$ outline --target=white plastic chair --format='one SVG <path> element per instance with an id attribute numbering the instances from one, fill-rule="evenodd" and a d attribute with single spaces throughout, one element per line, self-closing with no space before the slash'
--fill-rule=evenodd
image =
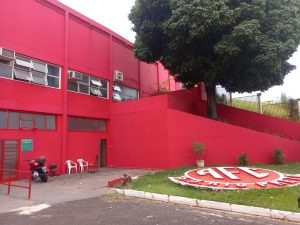
<path id="1" fill-rule="evenodd" d="M 84 168 L 85 166 L 88 171 L 88 166 L 89 166 L 88 162 L 82 159 L 78 159 L 77 162 L 79 165 L 79 167 L 81 174 L 84 170 Z"/>
<path id="2" fill-rule="evenodd" d="M 70 176 L 72 169 L 75 169 L 76 174 L 77 172 L 77 163 L 74 162 L 70 160 L 67 160 L 65 163 L 67 166 L 68 173 Z"/>

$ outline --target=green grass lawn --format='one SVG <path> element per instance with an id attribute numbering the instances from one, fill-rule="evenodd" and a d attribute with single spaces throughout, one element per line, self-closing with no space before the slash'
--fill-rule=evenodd
<path id="1" fill-rule="evenodd" d="M 228 191 L 230 190 L 217 191 L 202 189 L 198 189 L 190 187 L 183 187 L 172 182 L 167 178 L 170 176 L 182 176 L 186 170 L 195 169 L 191 167 L 184 167 L 178 169 L 159 172 L 150 175 L 146 175 L 138 180 L 134 180 L 132 184 L 132 189 L 149 192 L 172 195 L 207 200 L 253 206 L 289 211 L 300 212 L 300 209 L 298 208 L 297 199 L 300 194 L 300 185 L 298 186 L 286 188 L 262 189 L 242 190 Z M 265 168 L 285 173 L 294 174 L 300 174 L 300 162 L 298 163 L 292 163 L 281 165 L 254 165 L 253 167 Z"/>

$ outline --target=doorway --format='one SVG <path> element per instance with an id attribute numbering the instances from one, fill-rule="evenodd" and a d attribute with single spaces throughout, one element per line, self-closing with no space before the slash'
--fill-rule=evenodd
<path id="1" fill-rule="evenodd" d="M 107 159 L 106 161 L 107 155 L 107 140 L 105 139 L 101 139 L 100 142 L 100 167 L 106 167 L 107 163 Z"/>
<path id="2" fill-rule="evenodd" d="M 0 169 L 2 169 L 5 171 L 1 171 L 0 176 L 0 180 L 2 179 L 13 178 L 17 177 L 17 172 L 11 173 L 5 170 L 18 170 L 18 169 L 19 141 L 17 140 L 0 140 Z"/>

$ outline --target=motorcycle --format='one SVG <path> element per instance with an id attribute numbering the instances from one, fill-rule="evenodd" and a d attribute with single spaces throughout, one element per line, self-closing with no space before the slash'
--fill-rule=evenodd
<path id="1" fill-rule="evenodd" d="M 32 180 L 44 182 L 47 182 L 48 178 L 47 173 L 48 175 L 48 171 L 45 165 L 46 159 L 45 157 L 38 157 L 37 159 L 29 161 L 29 164 L 30 170 L 32 173 Z"/>

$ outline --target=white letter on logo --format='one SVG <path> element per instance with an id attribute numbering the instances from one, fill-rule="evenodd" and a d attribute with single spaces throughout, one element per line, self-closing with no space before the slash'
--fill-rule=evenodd
<path id="1" fill-rule="evenodd" d="M 239 169 L 259 179 L 259 178 L 263 178 L 268 176 L 270 174 L 268 173 L 257 173 L 252 170 L 258 170 L 256 169 L 244 167 L 238 167 Z"/>
<path id="2" fill-rule="evenodd" d="M 198 175 L 203 176 L 209 174 L 215 178 L 216 179 L 223 179 L 223 177 L 211 168 L 206 168 L 208 169 L 202 169 L 197 171 L 197 174 L 200 174 Z"/>
<path id="3" fill-rule="evenodd" d="M 232 169 L 232 167 L 217 167 L 217 169 L 225 175 L 232 180 L 239 180 L 241 179 L 234 175 L 235 174 L 240 172 L 237 171 L 232 171 L 230 172 L 225 169 Z"/>

